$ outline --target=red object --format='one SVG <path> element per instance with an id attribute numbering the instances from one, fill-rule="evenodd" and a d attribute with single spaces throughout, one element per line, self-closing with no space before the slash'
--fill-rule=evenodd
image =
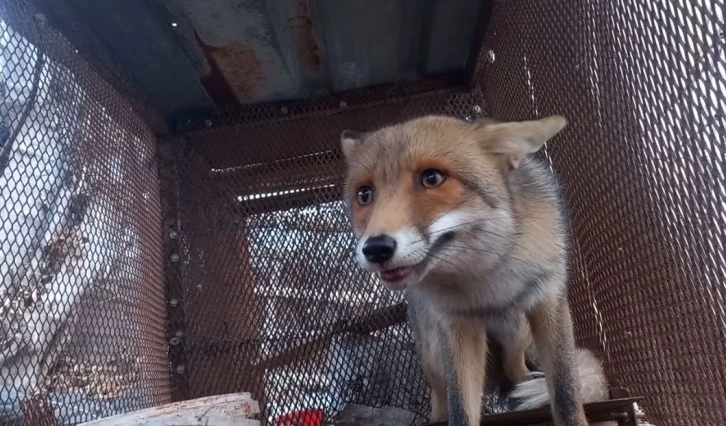
<path id="1" fill-rule="evenodd" d="M 306 410 L 301 410 L 282 415 L 276 417 L 277 424 L 284 426 L 322 426 L 323 422 L 324 414 L 323 410 L 317 409 L 308 409 Z"/>

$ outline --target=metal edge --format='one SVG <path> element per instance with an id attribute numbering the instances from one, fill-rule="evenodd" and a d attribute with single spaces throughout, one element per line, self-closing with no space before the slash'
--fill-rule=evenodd
<path id="1" fill-rule="evenodd" d="M 159 182 L 162 217 L 162 263 L 164 267 L 167 315 L 167 340 L 172 382 L 172 402 L 188 399 L 189 393 L 187 361 L 184 350 L 184 338 L 185 326 L 183 304 L 183 292 L 181 280 L 181 238 L 180 221 L 178 216 L 179 208 L 179 195 L 178 164 L 176 158 L 176 150 L 183 145 L 179 141 L 171 139 L 161 139 L 158 144 L 159 170 Z"/>

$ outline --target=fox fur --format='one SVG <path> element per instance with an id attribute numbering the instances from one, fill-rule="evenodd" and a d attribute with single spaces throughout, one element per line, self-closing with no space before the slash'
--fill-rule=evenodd
<path id="1" fill-rule="evenodd" d="M 566 126 L 565 118 L 557 116 L 522 122 L 498 122 L 491 120 L 468 122 L 445 116 L 427 116 L 366 133 L 343 131 L 340 144 L 348 166 L 344 195 L 358 240 L 355 257 L 362 268 L 379 274 L 384 285 L 394 291 L 404 291 L 409 307 L 408 313 L 422 367 L 431 389 L 431 422 L 448 420 L 450 426 L 479 425 L 490 338 L 502 346 L 504 373 L 515 386 L 511 396 L 518 410 L 550 405 L 557 426 L 587 426 L 582 404 L 607 398 L 607 386 L 600 363 L 590 352 L 575 347 L 572 322 L 566 291 L 569 234 L 563 205 L 556 180 L 548 167 L 530 156 Z M 533 346 L 545 375 L 528 370 L 524 355 Z"/>

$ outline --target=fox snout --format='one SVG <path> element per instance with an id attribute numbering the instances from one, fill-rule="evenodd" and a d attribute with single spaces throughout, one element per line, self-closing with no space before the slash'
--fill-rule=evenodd
<path id="1" fill-rule="evenodd" d="M 357 261 L 366 270 L 379 273 L 382 280 L 388 287 L 394 290 L 399 290 L 414 284 L 422 263 L 426 257 L 428 250 L 428 245 L 425 238 L 413 228 L 406 228 L 390 233 L 378 232 L 361 236 L 357 248 Z"/>
<path id="2" fill-rule="evenodd" d="M 372 263 L 381 264 L 391 260 L 395 253 L 397 245 L 397 241 L 389 235 L 383 234 L 371 238 L 367 238 L 362 246 L 361 251 L 365 259 Z"/>

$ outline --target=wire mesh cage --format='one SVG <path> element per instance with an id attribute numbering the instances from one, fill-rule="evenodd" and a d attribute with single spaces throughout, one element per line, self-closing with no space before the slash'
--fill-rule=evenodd
<path id="1" fill-rule="evenodd" d="M 0 3 L 0 378 L 0 424 L 69 425 L 166 402 L 240 391 L 251 392 L 262 405 L 264 421 L 285 424 L 285 415 L 303 410 L 321 410 L 329 422 L 348 404 L 400 407 L 410 414 L 405 422 L 421 421 L 428 413 L 428 391 L 414 352 L 402 297 L 385 290 L 372 276 L 359 270 L 353 258 L 354 239 L 340 195 L 345 165 L 337 144 L 342 129 L 368 130 L 425 114 L 444 114 L 470 119 L 483 113 L 506 121 L 558 113 L 567 116 L 570 125 L 542 153 L 563 185 L 574 235 L 570 295 L 578 343 L 595 351 L 604 362 L 610 383 L 642 396 L 648 421 L 657 425 L 726 424 L 726 314 L 724 310 L 726 202 L 726 57 L 724 51 L 724 3 L 719 0 L 655 2 L 566 0 L 497 2 L 478 58 L 474 88 L 442 88 L 411 92 L 396 86 L 305 103 L 245 106 L 178 120 L 174 136 L 157 138 L 137 105 L 121 95 L 24 1 Z"/>
<path id="2" fill-rule="evenodd" d="M 25 5 L 5 2 L 0 6 L 0 94 L 0 300 L 0 424 L 75 424 L 87 419 L 161 403 L 170 398 L 167 354 L 165 348 L 165 315 L 162 277 L 160 215 L 155 137 L 118 94 L 106 84 L 75 54 L 74 49 L 37 19 Z"/>
<path id="3" fill-rule="evenodd" d="M 445 113 L 469 117 L 482 97 L 476 94 L 424 94 L 416 97 L 386 98 L 374 94 L 345 102 L 344 112 L 338 103 L 288 110 L 284 118 L 274 118 L 279 109 L 258 110 L 258 120 L 234 122 L 234 115 L 205 119 L 201 130 L 191 131 L 181 138 L 164 141 L 178 182 L 177 208 L 172 210 L 182 259 L 174 278 L 184 305 L 169 315 L 183 315 L 186 326 L 175 364 L 188 365 L 182 371 L 178 391 L 188 398 L 243 389 L 254 389 L 257 398 L 263 399 L 270 419 L 308 408 L 324 408 L 330 414 L 353 402 L 375 406 L 388 405 L 403 407 L 421 416 L 427 413 L 426 389 L 416 362 L 409 331 L 406 327 L 402 296 L 389 293 L 373 277 L 360 271 L 351 255 L 355 242 L 340 196 L 344 166 L 338 147 L 339 129 L 349 127 L 364 129 L 427 113 Z M 244 153 L 232 146 L 244 139 Z"/>

